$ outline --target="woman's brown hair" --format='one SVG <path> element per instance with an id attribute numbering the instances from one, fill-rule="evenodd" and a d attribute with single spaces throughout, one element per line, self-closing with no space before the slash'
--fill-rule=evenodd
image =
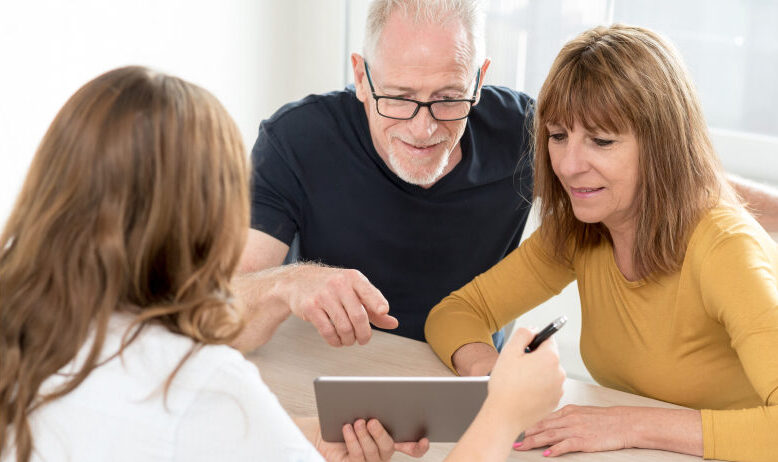
<path id="1" fill-rule="evenodd" d="M 644 28 L 619 25 L 590 29 L 566 44 L 556 58 L 538 96 L 535 118 L 535 174 L 534 197 L 540 199 L 541 231 L 554 245 L 559 258 L 565 258 L 571 245 L 578 249 L 592 246 L 609 237 L 607 230 L 601 223 L 584 223 L 576 219 L 568 195 L 553 172 L 548 151 L 548 123 L 572 128 L 577 122 L 589 131 L 602 130 L 611 133 L 634 133 L 639 145 L 639 174 L 635 205 L 636 233 L 633 252 L 633 260 L 638 277 L 646 277 L 654 273 L 670 273 L 680 268 L 691 232 L 704 212 L 720 203 L 737 203 L 736 195 L 724 178 L 718 159 L 712 146 L 696 91 L 676 51 L 658 35 Z"/>
<path id="2" fill-rule="evenodd" d="M 123 311 L 135 315 L 132 334 L 126 333 L 123 348 L 133 340 L 144 325 L 153 322 L 194 339 L 197 345 L 229 342 L 242 329 L 242 313 L 231 296 L 230 282 L 245 241 L 249 214 L 247 161 L 238 129 L 218 100 L 205 90 L 183 80 L 139 67 L 125 67 L 102 74 L 79 89 L 58 113 L 39 146 L 22 189 L 0 239 L 0 452 L 15 446 L 17 461 L 28 461 L 33 447 L 28 416 L 34 409 L 75 389 L 96 366 L 112 312 Z M 41 383 L 68 363 L 91 338 L 87 360 L 65 385 L 45 396 L 38 396 Z"/>

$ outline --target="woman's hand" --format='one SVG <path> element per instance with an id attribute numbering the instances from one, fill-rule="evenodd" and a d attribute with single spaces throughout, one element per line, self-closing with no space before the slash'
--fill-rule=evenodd
<path id="1" fill-rule="evenodd" d="M 553 338 L 546 340 L 533 353 L 525 353 L 525 348 L 534 337 L 534 332 L 521 328 L 516 330 L 500 355 L 492 371 L 489 383 L 489 400 L 498 402 L 512 417 L 520 431 L 540 420 L 556 408 L 562 395 L 565 374 L 559 363 L 557 348 Z"/>
<path id="2" fill-rule="evenodd" d="M 559 364 L 559 359 L 553 339 L 546 340 L 539 348 L 529 354 L 524 351 L 534 336 L 528 329 L 517 329 L 503 350 L 494 366 L 489 382 L 487 398 L 475 419 L 453 450 L 446 459 L 447 462 L 469 462 L 475 460 L 505 460 L 510 452 L 510 447 L 520 432 L 538 421 L 556 408 L 562 395 L 565 375 Z"/>
<path id="3" fill-rule="evenodd" d="M 528 450 L 546 446 L 551 446 L 542 454 L 546 456 L 556 456 L 570 452 L 596 452 L 621 449 L 631 447 L 630 437 L 629 433 L 631 429 L 629 414 L 624 407 L 599 407 L 568 405 L 552 413 L 525 432 L 525 437 L 523 441 L 513 446 L 518 450 Z"/>
<path id="4" fill-rule="evenodd" d="M 366 421 L 361 419 L 356 421 L 353 425 L 347 424 L 343 426 L 343 432 L 345 443 L 329 443 L 321 440 L 320 434 L 317 434 L 316 447 L 328 462 L 382 462 L 390 460 L 395 450 L 417 458 L 423 456 L 429 448 L 429 441 L 425 437 L 418 442 L 411 442 L 395 443 L 377 419 Z"/>
<path id="5" fill-rule="evenodd" d="M 547 456 L 556 456 L 571 452 L 593 452 L 615 450 L 626 448 L 638 448 L 659 449 L 702 456 L 702 436 L 700 411 L 688 409 L 669 409 L 645 407 L 599 407 L 568 405 L 551 414 L 526 431 L 524 441 L 513 446 L 518 450 L 527 450 L 546 446 L 550 446 L 543 454 Z"/>

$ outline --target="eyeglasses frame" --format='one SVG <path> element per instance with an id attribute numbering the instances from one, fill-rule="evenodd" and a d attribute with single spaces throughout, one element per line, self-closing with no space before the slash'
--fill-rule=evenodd
<path id="1" fill-rule="evenodd" d="M 376 111 L 380 116 L 396 120 L 411 120 L 416 116 L 422 107 L 427 107 L 430 114 L 433 119 L 444 122 L 461 120 L 468 117 L 476 100 L 476 96 L 479 88 L 480 80 L 480 67 L 478 68 L 476 78 L 475 86 L 472 97 L 468 99 L 454 99 L 436 100 L 424 102 L 412 99 L 400 97 L 380 95 L 376 94 L 373 82 L 369 72 L 367 60 L 363 59 L 366 76 L 374 99 L 376 104 Z M 378 111 L 378 100 L 385 99 L 412 102 L 416 104 L 416 108 L 410 117 L 404 118 L 387 116 Z M 457 102 L 467 102 L 471 105 L 466 115 L 453 119 L 441 119 L 435 116 L 431 108 L 432 104 L 442 102 L 448 103 Z"/>

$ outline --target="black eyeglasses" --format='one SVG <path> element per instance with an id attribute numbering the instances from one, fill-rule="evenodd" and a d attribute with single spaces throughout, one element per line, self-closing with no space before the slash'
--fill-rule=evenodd
<path id="1" fill-rule="evenodd" d="M 476 100 L 476 96 L 480 80 L 480 67 L 477 72 L 474 91 L 472 97 L 468 99 L 449 99 L 424 102 L 400 97 L 376 95 L 375 90 L 370 74 L 367 61 L 364 61 L 366 75 L 369 83 L 372 95 L 375 101 L 378 114 L 384 117 L 399 120 L 409 120 L 417 115 L 421 107 L 427 107 L 435 120 L 442 121 L 452 121 L 464 119 L 468 116 Z"/>

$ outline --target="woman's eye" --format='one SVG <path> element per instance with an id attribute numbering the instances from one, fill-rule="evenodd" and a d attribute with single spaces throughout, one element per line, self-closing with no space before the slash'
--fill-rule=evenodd
<path id="1" fill-rule="evenodd" d="M 611 145 L 614 141 L 612 140 L 603 139 L 599 138 L 593 138 L 594 143 L 599 146 L 603 147 Z"/>
<path id="2" fill-rule="evenodd" d="M 566 137 L 567 136 L 563 133 L 551 133 L 550 135 L 549 133 L 549 138 L 553 140 L 558 142 L 563 141 Z"/>

